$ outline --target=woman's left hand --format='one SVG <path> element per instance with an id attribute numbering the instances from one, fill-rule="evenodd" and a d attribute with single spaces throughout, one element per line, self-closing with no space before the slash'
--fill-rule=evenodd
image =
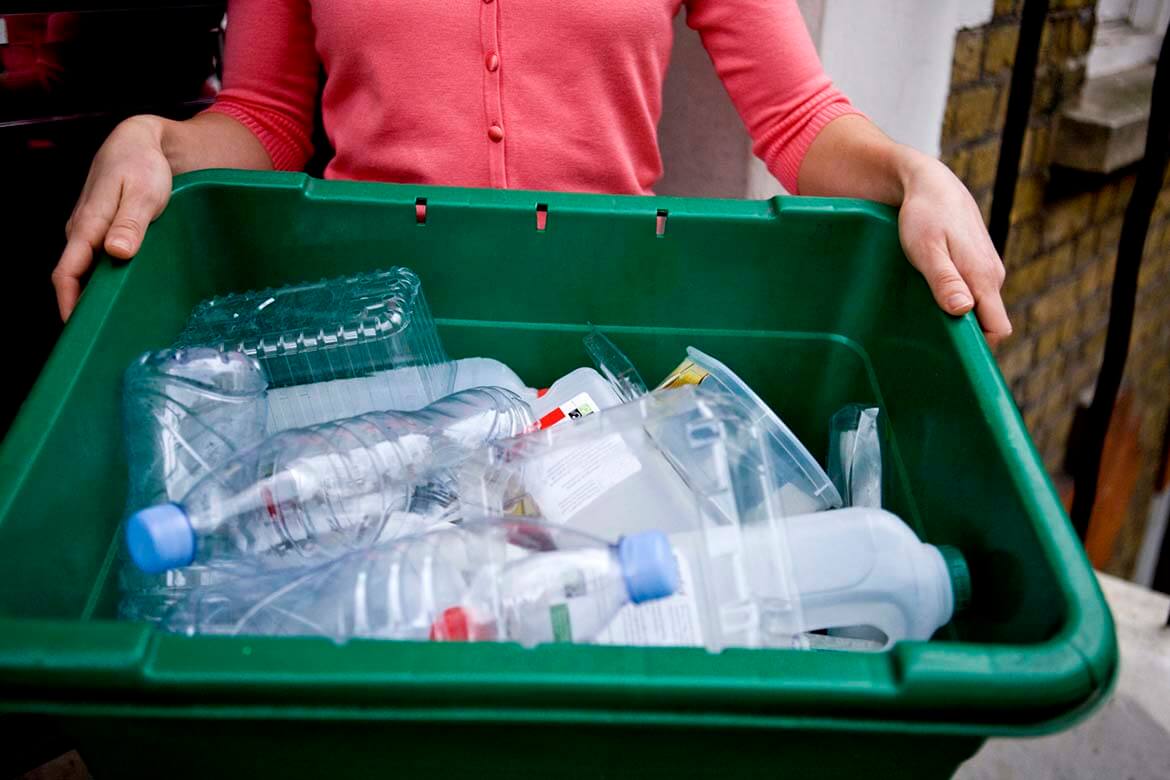
<path id="1" fill-rule="evenodd" d="M 924 276 L 938 305 L 947 313 L 958 316 L 974 310 L 988 342 L 994 346 L 1013 332 L 1000 293 L 1005 277 L 1004 268 L 985 227 L 979 209 L 963 183 L 940 161 L 906 146 L 893 142 L 864 117 L 848 114 L 827 123 L 810 146 L 800 169 L 799 187 L 802 194 L 867 198 L 898 207 L 901 244 L 912 265 Z"/>
<path id="2" fill-rule="evenodd" d="M 903 197 L 899 217 L 901 243 L 912 265 L 923 274 L 938 305 L 949 314 L 962 315 L 973 308 L 988 342 L 994 346 L 1012 333 L 1012 328 L 1000 293 L 1005 277 L 1004 266 L 991 241 L 976 203 L 960 180 L 941 162 L 925 155 L 913 153 L 902 168 Z"/>

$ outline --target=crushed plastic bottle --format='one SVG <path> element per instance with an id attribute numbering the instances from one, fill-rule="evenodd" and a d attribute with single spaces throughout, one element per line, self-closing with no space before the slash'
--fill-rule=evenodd
<path id="1" fill-rule="evenodd" d="M 266 382 L 258 362 L 240 353 L 195 348 L 149 352 L 138 357 L 125 372 L 123 386 L 123 428 L 129 477 L 127 509 L 131 511 L 181 498 L 200 478 L 229 457 L 262 441 L 265 435 Z M 201 566 L 157 576 L 143 573 L 123 554 L 119 565 L 120 614 L 130 619 L 157 620 L 187 588 L 215 581 L 217 576 Z"/>
<path id="2" fill-rule="evenodd" d="M 195 592 L 166 619 L 165 627 L 172 632 L 195 634 L 328 636 L 340 642 L 355 638 L 451 641 L 515 641 L 527 646 L 551 642 L 587 642 L 594 638 L 626 604 L 645 602 L 671 595 L 678 587 L 677 565 L 665 536 L 653 531 L 629 535 L 612 544 L 570 529 L 544 526 L 520 519 L 499 519 L 452 526 L 359 551 L 316 567 L 233 581 Z"/>
<path id="3" fill-rule="evenodd" d="M 830 426 L 830 440 L 828 469 L 830 477 L 841 495 L 845 506 L 880 508 L 882 499 L 882 458 L 878 426 L 879 408 L 854 404 L 842 408 L 832 418 Z"/>
<path id="4" fill-rule="evenodd" d="M 398 518 L 422 517 L 432 520 L 452 501 L 442 484 L 432 482 L 432 472 L 442 464 L 452 465 L 489 440 L 519 435 L 536 425 L 528 405 L 515 394 L 500 388 L 474 388 L 447 397 L 418 412 L 377 412 L 308 428 L 284 431 L 227 461 L 196 483 L 180 502 L 154 505 L 133 514 L 126 524 L 127 545 L 136 564 L 146 572 L 160 572 L 198 562 L 260 556 L 315 556 L 365 546 L 404 530 L 390 523 Z"/>

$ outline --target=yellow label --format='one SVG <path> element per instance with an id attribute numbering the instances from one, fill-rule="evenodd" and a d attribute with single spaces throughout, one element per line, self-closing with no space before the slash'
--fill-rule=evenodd
<path id="1" fill-rule="evenodd" d="M 709 371 L 695 363 L 688 357 L 681 362 L 660 384 L 656 389 L 675 389 L 687 385 L 697 385 L 710 375 Z"/>

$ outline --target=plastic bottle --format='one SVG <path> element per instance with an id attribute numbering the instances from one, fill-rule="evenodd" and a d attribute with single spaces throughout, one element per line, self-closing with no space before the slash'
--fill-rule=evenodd
<path id="1" fill-rule="evenodd" d="M 857 507 L 786 518 L 789 548 L 806 631 L 826 630 L 844 636 L 864 636 L 856 627 L 871 627 L 881 634 L 887 646 L 899 640 L 926 640 L 969 604 L 971 593 L 970 573 L 961 553 L 953 547 L 938 547 L 921 542 L 910 527 L 895 515 L 880 509 Z"/>
<path id="2" fill-rule="evenodd" d="M 878 428 L 879 408 L 853 404 L 842 408 L 831 419 L 828 464 L 829 475 L 841 496 L 845 506 L 881 508 L 882 462 L 880 437 Z"/>
<path id="3" fill-rule="evenodd" d="M 258 578 L 239 580 L 196 592 L 167 618 L 166 629 L 191 634 L 322 635 L 341 641 L 352 638 L 455 641 L 515 641 L 529 646 L 547 642 L 583 642 L 593 639 L 627 603 L 640 603 L 670 595 L 678 588 L 678 568 L 665 536 L 657 532 L 634 533 L 612 544 L 570 529 L 549 527 L 518 520 L 500 519 L 453 526 L 355 552 L 320 566 Z"/>
<path id="4" fill-rule="evenodd" d="M 262 441 L 265 435 L 266 380 L 257 361 L 242 354 L 205 348 L 154 351 L 139 356 L 125 372 L 123 387 L 123 427 L 129 477 L 127 511 L 181 498 L 202 476 L 229 457 Z M 120 563 L 120 614 L 129 619 L 158 620 L 185 589 L 214 581 L 217 576 L 200 567 L 159 575 L 145 574 L 125 556 Z"/>
<path id="5" fill-rule="evenodd" d="M 414 506 L 422 493 L 423 502 L 444 504 L 443 487 L 431 488 L 428 475 L 438 466 L 450 465 L 487 440 L 515 436 L 535 426 L 529 406 L 515 394 L 499 388 L 475 388 L 449 396 L 420 411 L 372 413 L 327 424 L 282 432 L 228 461 L 198 482 L 179 503 L 158 504 L 135 513 L 127 522 L 127 542 L 132 558 L 146 572 L 158 572 L 207 560 L 271 554 L 307 557 L 373 543 L 386 534 L 402 530 L 386 525 L 395 517 L 432 511 Z"/>
<path id="6" fill-rule="evenodd" d="M 541 428 L 547 428 L 567 420 L 575 420 L 621 404 L 622 400 L 613 385 L 592 368 L 582 367 L 575 370 L 557 380 L 532 405 Z"/>
<path id="7" fill-rule="evenodd" d="M 259 443 L 265 436 L 267 382 L 257 361 L 238 352 L 222 352 L 208 348 L 151 351 L 138 357 L 125 372 L 123 386 L 123 426 L 130 479 L 128 504 L 132 510 L 182 496 L 207 471 L 235 453 Z"/>
<path id="8" fill-rule="evenodd" d="M 432 403 L 423 375 L 433 367 L 412 365 L 346 378 L 270 389 L 268 393 L 269 405 L 269 432 L 275 432 L 292 428 L 305 427 L 374 411 L 415 411 Z M 508 366 L 499 361 L 488 358 L 467 358 L 453 361 L 455 380 L 451 393 L 476 387 L 501 387 L 511 391 L 530 403 L 536 399 L 537 391 L 526 386 Z"/>

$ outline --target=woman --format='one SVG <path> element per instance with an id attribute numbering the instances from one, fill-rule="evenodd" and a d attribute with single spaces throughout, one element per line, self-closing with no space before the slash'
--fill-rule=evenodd
<path id="1" fill-rule="evenodd" d="M 824 75 L 794 0 L 359 0 L 231 0 L 224 87 L 212 109 L 184 123 L 143 115 L 122 122 L 99 151 L 67 229 L 67 245 L 53 276 L 62 318 L 70 316 L 97 246 L 120 259 L 135 255 L 148 225 L 166 206 L 173 174 L 209 167 L 299 170 L 311 154 L 310 138 L 319 70 L 325 69 L 322 120 L 336 154 L 326 170 L 326 177 L 471 186 L 647 194 L 662 172 L 656 137 L 663 82 L 672 44 L 672 18 L 686 5 L 687 23 L 698 32 L 754 141 L 754 150 L 789 191 L 811 195 L 860 197 L 898 206 L 901 241 L 912 264 L 924 275 L 939 306 L 955 316 L 974 309 L 989 341 L 995 343 L 1012 332 L 999 292 L 1004 272 L 970 194 L 941 162 L 891 141 L 852 108 Z"/>

